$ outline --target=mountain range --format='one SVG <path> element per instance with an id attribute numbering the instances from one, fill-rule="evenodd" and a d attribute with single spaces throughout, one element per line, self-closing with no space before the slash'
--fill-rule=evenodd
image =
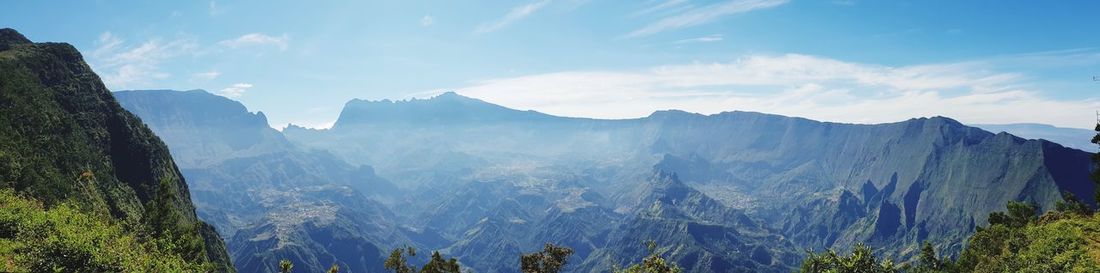
<path id="1" fill-rule="evenodd" d="M 199 215 L 215 224 L 224 237 L 240 271 L 274 271 L 274 261 L 285 256 L 317 268 L 336 261 L 352 272 L 377 271 L 386 250 L 406 245 L 444 252 L 477 272 L 515 271 L 520 253 L 534 251 L 547 241 L 575 248 L 568 271 L 599 272 L 637 261 L 647 253 L 643 241 L 654 240 L 665 255 L 692 272 L 787 272 L 796 266 L 805 249 L 846 248 L 865 241 L 882 254 L 903 259 L 915 257 L 920 242 L 928 241 L 950 254 L 958 252 L 966 239 L 990 212 L 1001 210 L 1009 200 L 1029 201 L 1049 210 L 1065 191 L 1088 198 L 1095 187 L 1088 180 L 1089 154 L 1044 140 L 1028 140 L 1005 133 L 991 133 L 944 117 L 922 118 L 893 123 L 868 125 L 834 123 L 751 112 L 729 112 L 705 116 L 681 111 L 660 111 L 639 119 L 609 120 L 558 117 L 531 111 L 515 110 L 449 92 L 432 98 L 401 101 L 349 101 L 332 129 L 316 130 L 291 125 L 281 132 L 268 128 L 261 113 L 250 113 L 239 103 L 201 91 L 128 91 L 115 93 L 122 105 L 139 116 L 167 142 L 192 188 Z M 211 138 L 189 138 L 186 132 L 202 132 Z"/>
<path id="2" fill-rule="evenodd" d="M 201 91 L 150 90 L 110 92 L 70 44 L 32 42 L 13 30 L 0 28 L 0 199 L 0 257 L 6 261 L 0 269 L 20 271 L 156 271 L 275 272 L 284 258 L 307 271 L 338 264 L 343 272 L 380 272 L 388 251 L 407 246 L 456 258 L 471 272 L 515 272 L 522 253 L 538 251 L 545 242 L 573 248 L 566 272 L 604 272 L 639 260 L 655 251 L 690 272 L 789 272 L 798 266 L 807 249 L 848 249 L 865 242 L 879 255 L 902 260 L 915 260 L 924 241 L 949 256 L 958 255 L 969 237 L 1010 201 L 1024 201 L 1049 211 L 1069 193 L 1094 206 L 1089 153 L 1038 138 L 1084 133 L 1032 125 L 984 126 L 996 134 L 943 117 L 919 118 L 884 124 L 845 124 L 742 111 L 706 115 L 670 110 L 635 119 L 608 120 L 559 117 L 532 111 L 515 110 L 451 92 L 427 99 L 348 102 L 332 128 L 320 130 L 289 126 L 281 132 L 270 128 L 264 113 L 248 111 L 242 103 Z M 1035 131 L 1024 139 L 1002 131 Z M 410 259 L 423 264 L 427 254 Z"/>

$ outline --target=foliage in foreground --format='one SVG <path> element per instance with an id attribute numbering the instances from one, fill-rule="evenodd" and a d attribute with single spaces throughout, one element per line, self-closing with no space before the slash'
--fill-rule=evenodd
<path id="1" fill-rule="evenodd" d="M 399 248 L 392 251 L 391 254 L 384 263 L 385 268 L 396 273 L 413 273 L 418 272 L 415 266 L 409 264 L 406 255 L 410 257 L 416 255 L 416 248 L 408 247 L 404 249 Z M 421 273 L 457 273 L 461 272 L 460 266 L 455 258 L 445 260 L 438 251 L 434 251 L 430 259 L 419 271 Z"/>
<path id="2" fill-rule="evenodd" d="M 433 252 L 431 259 L 418 271 L 416 267 L 408 263 L 408 258 L 416 255 L 416 249 L 411 247 L 394 249 L 383 265 L 388 271 L 396 273 L 460 273 L 461 269 L 456 259 L 452 258 L 445 260 L 438 251 Z M 570 248 L 547 243 L 542 251 L 524 254 L 520 258 L 520 272 L 527 273 L 559 273 L 568 262 L 568 258 L 575 252 Z M 650 241 L 646 243 L 650 253 L 641 263 L 628 266 L 624 269 L 614 269 L 615 273 L 679 273 L 683 272 L 682 268 L 675 264 L 666 260 L 656 252 L 656 242 Z M 294 265 L 288 260 L 281 260 L 279 266 L 281 273 L 290 273 Z M 339 272 L 339 267 L 334 264 L 327 272 L 334 273 Z"/>
<path id="3" fill-rule="evenodd" d="M 668 261 L 657 252 L 657 244 L 653 241 L 647 241 L 646 244 L 650 254 L 639 263 L 628 266 L 624 269 L 617 269 L 613 271 L 617 273 L 680 273 L 684 270 L 674 263 Z"/>
<path id="4" fill-rule="evenodd" d="M 181 247 L 175 244 L 175 240 L 157 238 L 173 238 L 169 235 L 162 237 L 139 236 L 143 233 L 132 231 L 106 217 L 97 216 L 82 211 L 76 206 L 64 202 L 48 210 L 41 202 L 20 196 L 10 189 L 1 189 L 0 194 L 0 272 L 209 272 L 208 265 L 189 263 L 179 253 Z"/>
<path id="5" fill-rule="evenodd" d="M 938 259 L 931 245 L 926 242 L 922 248 L 921 255 L 915 265 L 909 264 L 899 267 L 887 259 L 880 262 L 874 256 L 870 248 L 859 244 L 850 255 L 839 255 L 831 250 L 819 254 L 811 252 L 801 267 L 801 272 L 922 272 L 1068 272 L 1100 272 L 1100 215 L 1095 215 L 1075 198 L 1067 195 L 1067 201 L 1059 204 L 1056 209 L 1038 218 L 1038 209 L 1034 205 L 1018 202 L 1009 202 L 1006 212 L 997 212 L 990 214 L 988 227 L 979 227 L 956 261 Z"/>
<path id="6" fill-rule="evenodd" d="M 565 247 L 557 246 L 547 243 L 542 251 L 533 253 L 525 254 L 520 257 L 521 272 L 526 273 L 558 273 L 568 263 L 568 257 L 575 253 L 572 249 Z"/>
<path id="7" fill-rule="evenodd" d="M 805 273 L 811 272 L 816 273 L 820 272 L 839 273 L 857 272 L 876 273 L 895 273 L 900 272 L 896 265 L 889 259 L 880 262 L 873 254 L 871 249 L 865 245 L 858 243 L 849 255 L 839 254 L 833 250 L 829 250 L 822 253 L 808 253 L 799 271 Z"/>

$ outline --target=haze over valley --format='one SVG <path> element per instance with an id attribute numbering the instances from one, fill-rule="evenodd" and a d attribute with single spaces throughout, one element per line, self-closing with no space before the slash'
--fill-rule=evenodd
<path id="1" fill-rule="evenodd" d="M 1100 272 L 1100 58 L 1097 3 L 726 0 L 597 1 L 593 0 L 287 2 L 214 0 L 197 2 L 94 1 L 65 3 L 13 2 L 0 9 L 0 272 L 523 273 L 693 273 L 716 272 L 887 273 Z"/>

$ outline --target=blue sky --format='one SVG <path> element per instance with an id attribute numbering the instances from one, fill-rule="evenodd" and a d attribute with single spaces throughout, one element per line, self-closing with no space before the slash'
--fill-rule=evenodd
<path id="1" fill-rule="evenodd" d="M 590 0 L 436 1 L 81 1 L 64 2 L 15 1 L 0 10 L 0 26 L 15 28 L 33 40 L 67 42 L 75 45 L 111 89 L 203 89 L 241 101 L 253 111 L 264 111 L 274 128 L 291 123 L 320 128 L 330 125 L 349 99 L 401 99 L 431 96 L 447 90 L 520 109 L 532 109 L 559 115 L 610 118 L 643 117 L 656 110 L 673 108 L 702 113 L 748 110 L 844 122 L 869 123 L 898 121 L 912 117 L 944 115 L 970 123 L 1032 122 L 1089 129 L 1100 106 L 1100 83 L 1091 80 L 1100 74 L 1100 1 L 1059 1 L 1057 5 L 1033 1 L 950 1 L 650 0 L 628 1 Z"/>

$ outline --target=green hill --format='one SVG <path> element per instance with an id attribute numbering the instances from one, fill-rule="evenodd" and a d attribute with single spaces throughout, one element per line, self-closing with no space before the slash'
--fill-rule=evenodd
<path id="1" fill-rule="evenodd" d="M 37 220 L 42 213 L 77 219 L 96 219 L 92 222 L 62 221 L 63 225 L 49 225 L 53 228 L 76 230 L 103 226 L 116 227 L 120 233 L 104 235 L 112 238 L 130 236 L 147 247 L 157 247 L 159 251 L 140 251 L 150 259 L 170 259 L 159 254 L 176 255 L 189 266 L 208 266 L 214 271 L 233 272 L 224 245 L 212 227 L 197 219 L 187 186 L 164 144 L 137 118 L 121 107 L 73 46 L 62 43 L 33 43 L 12 29 L 0 29 L 0 188 L 9 189 L 42 204 L 42 211 L 23 215 Z M 64 272 L 100 271 L 97 266 L 113 269 L 126 263 L 122 259 L 101 260 L 93 256 L 52 268 Z M 91 253 L 109 251 L 116 246 L 81 235 L 101 236 L 76 232 L 74 242 L 64 241 L 57 242 Z M 11 258 L 37 254 L 24 252 L 10 244 L 0 250 L 0 257 L 7 257 L 7 264 L 20 268 L 34 264 Z M 20 241 L 24 231 L 0 233 L 0 239 Z M 50 259 L 73 258 L 57 253 L 46 253 L 41 256 Z M 16 203 L 4 203 L 3 210 L 19 211 Z M 19 216 L 11 225 L 26 225 Z M 47 233 L 48 237 L 66 235 Z"/>

